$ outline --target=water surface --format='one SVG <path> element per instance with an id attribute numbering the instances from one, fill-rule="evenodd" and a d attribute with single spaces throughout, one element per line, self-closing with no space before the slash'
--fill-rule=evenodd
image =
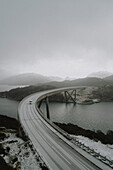
<path id="1" fill-rule="evenodd" d="M 10 117 L 16 118 L 17 120 L 17 110 L 19 102 L 5 98 L 0 98 L 0 114 L 2 115 L 6 115 Z"/>
<path id="2" fill-rule="evenodd" d="M 100 130 L 106 133 L 109 130 L 113 130 L 113 102 L 103 102 L 99 103 L 90 105 L 81 105 L 77 104 L 75 105 L 72 103 L 68 104 L 62 103 L 50 103 L 50 117 L 52 121 L 60 122 L 61 123 L 71 123 L 79 126 L 86 129 L 95 130 Z M 0 98 L 0 114 L 2 115 L 6 115 L 17 119 L 17 110 L 19 102 L 5 98 Z M 46 114 L 45 108 L 45 104 L 44 103 L 41 107 L 41 108 L 44 112 Z"/>
<path id="3" fill-rule="evenodd" d="M 100 130 L 106 133 L 109 130 L 113 130 L 113 102 L 103 102 L 99 103 L 90 105 L 80 105 L 78 104 L 74 105 L 73 103 L 68 104 L 60 103 L 50 103 L 50 117 L 52 121 L 54 121 L 64 123 L 70 123 L 75 124 L 83 128 L 93 130 Z M 42 109 L 45 113 L 45 108 L 43 103 Z"/>

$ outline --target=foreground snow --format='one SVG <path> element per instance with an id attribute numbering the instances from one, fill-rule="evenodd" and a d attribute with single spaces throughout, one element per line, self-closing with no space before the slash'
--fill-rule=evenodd
<path id="1" fill-rule="evenodd" d="M 6 162 L 7 163 L 13 167 L 14 168 L 24 170 L 39 170 L 43 169 L 41 167 L 42 164 L 44 167 L 44 162 L 43 162 L 38 154 L 33 150 L 32 145 L 30 142 L 31 141 L 24 142 L 26 141 L 24 141 L 20 138 L 16 137 L 16 134 L 14 133 L 7 133 L 8 139 L 7 137 L 4 141 L 0 142 L 0 143 L 4 145 L 3 146 L 6 152 L 8 147 L 11 149 L 7 152 L 7 155 L 2 155 Z"/>
<path id="2" fill-rule="evenodd" d="M 3 155 L 1 155 L 9 165 L 10 165 L 14 168 L 22 170 L 40 170 L 44 168 L 45 169 L 47 168 L 42 159 L 34 150 L 30 141 L 24 141 L 20 138 L 16 136 L 16 133 L 12 132 L 13 133 L 9 132 L 4 134 L 8 135 L 7 136 L 4 140 L 0 142 L 0 144 L 2 144 L 4 149 L 7 154 Z M 92 153 L 94 157 L 95 155 L 93 153 L 98 153 L 97 157 L 99 157 L 101 161 L 101 159 L 105 158 L 104 161 L 106 163 L 111 167 L 113 168 L 113 145 L 105 145 L 100 142 L 101 141 L 95 142 L 94 140 L 90 140 L 89 138 L 81 136 L 70 135 L 72 138 L 72 142 L 76 142 L 75 143 L 79 142 L 81 148 L 84 148 L 85 145 L 86 151 L 89 151 L 90 155 Z M 6 148 L 10 148 L 9 150 Z M 92 150 L 95 152 L 91 152 Z M 89 150 L 90 148 L 90 151 Z"/>

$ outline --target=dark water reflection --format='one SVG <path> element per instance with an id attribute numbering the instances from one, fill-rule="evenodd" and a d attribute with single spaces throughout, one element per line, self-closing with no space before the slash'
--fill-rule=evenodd
<path id="1" fill-rule="evenodd" d="M 50 116 L 52 121 L 54 121 L 64 123 L 70 123 L 75 124 L 86 129 L 96 130 L 100 130 L 104 132 L 106 132 L 109 130 L 113 130 L 113 102 L 101 102 L 103 103 L 99 103 L 90 105 L 79 105 L 77 104 L 75 105 L 71 103 L 70 104 L 58 103 L 50 103 Z M 43 103 L 42 110 L 44 109 L 45 111 L 45 107 Z"/>
<path id="2" fill-rule="evenodd" d="M 52 121 L 54 121 L 64 123 L 70 123 L 75 124 L 86 129 L 96 130 L 100 130 L 104 132 L 106 132 L 109 130 L 113 130 L 113 102 L 104 102 L 95 104 L 89 105 L 79 105 L 77 104 L 75 105 L 71 103 L 70 104 L 58 103 L 50 103 L 50 117 Z M 19 102 L 11 100 L 4 98 L 0 98 L 0 114 L 5 115 L 12 117 L 17 118 L 17 109 Z M 45 105 L 44 103 L 41 107 L 42 111 L 43 109 L 46 114 L 45 109 Z"/>
<path id="3" fill-rule="evenodd" d="M 17 120 L 17 110 L 19 102 L 7 99 L 8 98 L 0 98 L 0 114 L 2 115 L 6 115 L 10 117 L 16 118 Z"/>

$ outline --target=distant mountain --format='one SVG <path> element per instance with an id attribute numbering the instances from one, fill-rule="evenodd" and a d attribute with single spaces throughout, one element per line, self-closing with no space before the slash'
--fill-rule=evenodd
<path id="1" fill-rule="evenodd" d="M 54 76 L 50 76 L 49 78 L 53 81 L 63 81 L 63 78 Z"/>
<path id="2" fill-rule="evenodd" d="M 67 80 L 60 82 L 55 82 L 57 81 L 46 83 L 46 85 L 49 85 L 57 87 L 65 87 L 80 86 L 103 86 L 111 84 L 110 85 L 112 84 L 110 82 L 103 79 L 98 78 L 94 77 L 87 77 L 85 78 L 77 79 L 73 80 L 69 81 L 71 80 Z"/>
<path id="3" fill-rule="evenodd" d="M 28 73 L 24 74 L 20 74 L 15 76 L 12 76 L 8 78 L 1 80 L 0 81 L 0 85 L 10 85 L 15 86 L 32 85 L 45 85 L 43 84 L 57 87 L 61 87 L 78 86 L 100 86 L 109 85 L 113 85 L 113 75 L 105 78 L 89 77 L 83 78 L 72 80 L 66 80 L 62 81 L 62 79 L 58 77 L 49 77 L 38 74 L 32 73 Z"/>
<path id="4" fill-rule="evenodd" d="M 113 84 L 113 75 L 109 76 L 103 79 L 106 81 L 112 84 Z"/>
<path id="5" fill-rule="evenodd" d="M 71 80 L 69 81 L 74 80 L 75 80 L 75 78 L 69 77 L 68 76 L 64 78 L 66 79 L 64 80 Z"/>
<path id="6" fill-rule="evenodd" d="M 87 77 L 92 77 L 103 78 L 113 75 L 113 73 L 105 71 L 101 71 L 99 72 L 95 72 L 88 75 Z"/>
<path id="7" fill-rule="evenodd" d="M 12 76 L 8 78 L 1 80 L 0 79 L 0 84 L 9 85 L 33 85 L 42 83 L 46 83 L 51 81 L 58 80 L 58 78 L 54 79 L 56 78 L 44 76 L 39 74 L 31 73 L 24 73 L 26 74 L 21 74 L 14 76 Z"/>

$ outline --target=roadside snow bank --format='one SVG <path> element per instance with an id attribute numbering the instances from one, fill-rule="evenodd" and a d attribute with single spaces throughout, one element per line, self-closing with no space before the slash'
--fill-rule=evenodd
<path id="1" fill-rule="evenodd" d="M 78 143 L 80 147 L 87 151 L 91 154 L 95 156 L 96 157 L 97 157 L 102 161 L 109 165 L 109 166 L 113 168 L 113 145 L 107 144 L 108 145 L 103 144 L 99 141 L 97 142 L 86 137 L 80 136 L 70 135 L 72 138 L 72 142 L 76 143 L 78 142 L 80 143 Z"/>

